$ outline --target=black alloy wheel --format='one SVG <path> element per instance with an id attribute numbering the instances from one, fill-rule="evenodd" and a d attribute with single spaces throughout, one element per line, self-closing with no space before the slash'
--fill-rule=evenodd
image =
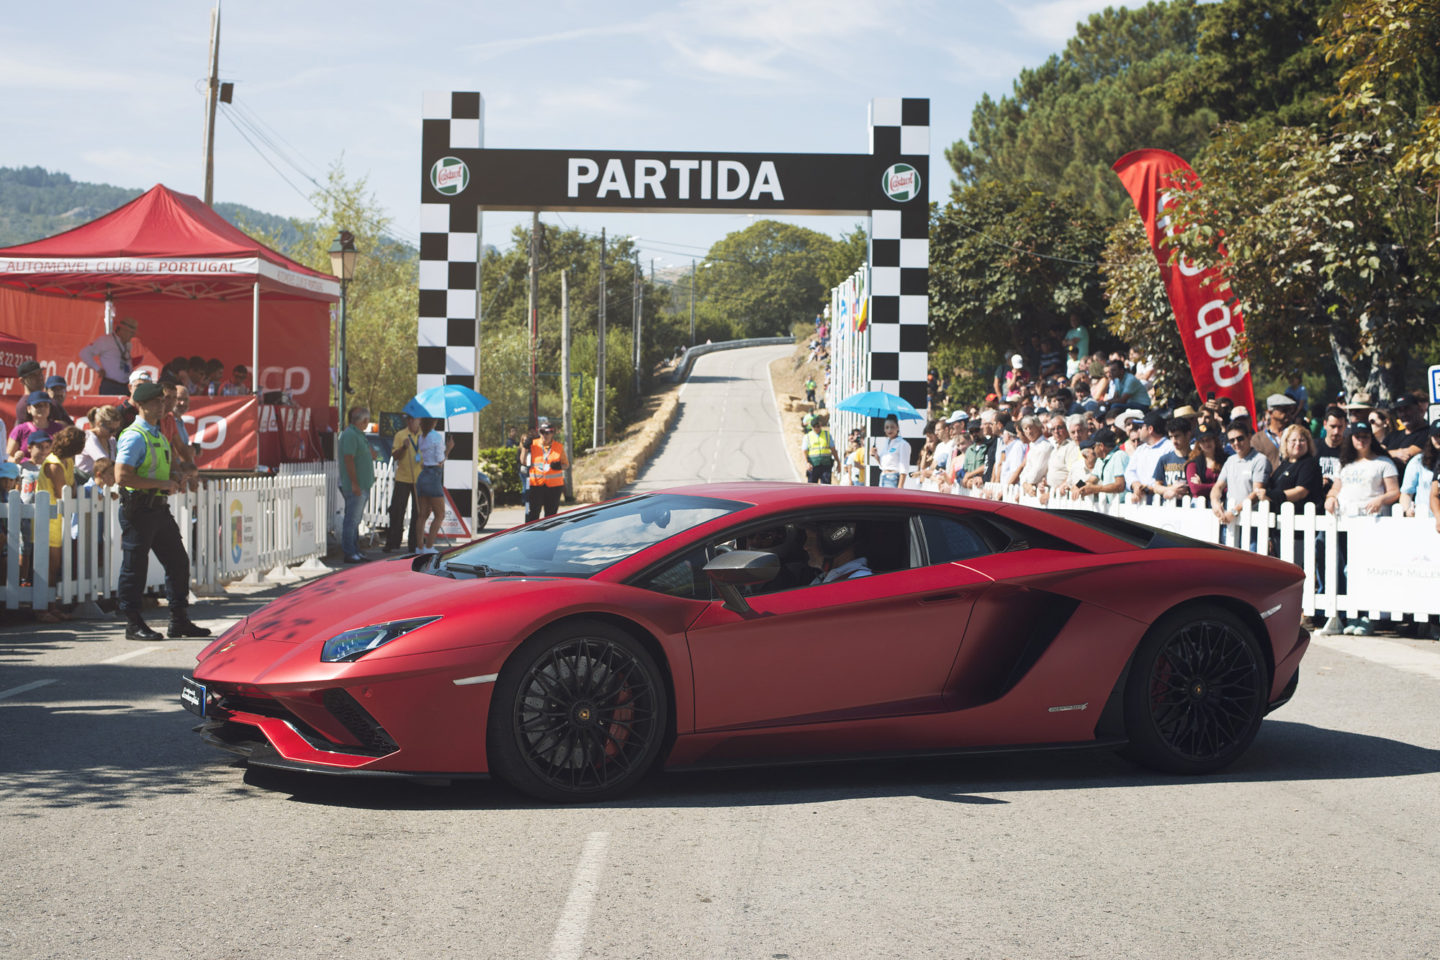
<path id="1" fill-rule="evenodd" d="M 1249 628 L 1229 611 L 1208 605 L 1185 608 L 1159 620 L 1140 644 L 1126 687 L 1125 709 L 1132 758 L 1161 771 L 1190 774 L 1217 771 L 1237 759 L 1253 741 L 1265 711 L 1269 675 L 1259 647 Z"/>
<path id="2" fill-rule="evenodd" d="M 664 741 L 668 719 L 668 696 L 659 668 L 644 646 L 619 628 L 597 621 L 571 621 L 542 632 L 522 645 L 503 670 L 492 701 L 489 740 L 492 765 L 500 778 L 524 793 L 548 801 L 591 801 L 616 796 L 633 785 L 652 768 Z"/>

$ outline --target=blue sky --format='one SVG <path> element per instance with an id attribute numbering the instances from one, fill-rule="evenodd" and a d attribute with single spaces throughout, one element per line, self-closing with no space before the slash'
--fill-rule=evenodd
<path id="1" fill-rule="evenodd" d="M 1107 5 L 1093 0 L 970 2 L 839 0 L 702 0 L 698 2 L 594 4 L 562 0 L 498 3 L 371 2 L 319 3 L 230 0 L 222 5 L 221 76 L 236 83 L 236 113 L 259 124 L 282 151 L 317 180 L 340 157 L 351 176 L 364 176 L 403 239 L 418 234 L 420 101 L 426 90 L 479 90 L 486 99 L 485 144 L 490 147 L 865 153 L 867 107 L 872 97 L 910 96 L 931 98 L 932 199 L 949 191 L 944 148 L 968 132 L 971 110 L 982 94 L 1004 95 L 1019 71 L 1060 50 L 1080 19 Z M 131 5 L 80 0 L 63 5 L 13 4 L 0 24 L 0 96 L 6 104 L 0 166 L 39 165 L 80 179 L 141 188 L 160 181 L 183 192 L 202 194 L 202 105 L 211 0 L 149 0 Z M 309 216 L 311 183 L 273 152 L 258 153 L 224 116 L 217 120 L 215 197 L 287 216 Z M 545 221 L 639 237 L 642 256 L 664 266 L 684 263 L 748 221 L 744 215 L 658 215 L 542 214 Z M 485 241 L 507 247 L 511 228 L 528 215 L 491 213 L 484 220 Z M 854 224 L 839 218 L 792 218 L 835 235 Z"/>

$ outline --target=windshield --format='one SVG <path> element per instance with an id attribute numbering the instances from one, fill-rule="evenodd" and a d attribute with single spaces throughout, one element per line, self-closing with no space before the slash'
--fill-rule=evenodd
<path id="1" fill-rule="evenodd" d="M 747 508 L 750 504 L 713 498 L 665 494 L 639 496 L 555 516 L 495 536 L 444 555 L 443 565 L 490 575 L 518 574 L 585 578 L 652 545 L 714 519 Z"/>

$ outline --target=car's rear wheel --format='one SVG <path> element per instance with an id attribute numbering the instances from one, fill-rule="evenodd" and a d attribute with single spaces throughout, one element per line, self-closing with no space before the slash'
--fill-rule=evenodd
<path id="1" fill-rule="evenodd" d="M 1250 629 L 1233 613 L 1215 606 L 1197 605 L 1175 611 L 1160 619 L 1145 636 L 1132 664 L 1125 693 L 1125 716 L 1130 743 L 1127 754 L 1144 765 L 1167 772 L 1194 774 L 1219 770 L 1237 759 L 1253 741 L 1264 713 L 1268 672 L 1258 644 Z"/>
<path id="2" fill-rule="evenodd" d="M 569 802 L 600 800 L 618 795 L 638 782 L 650 770 L 662 748 L 668 719 L 668 701 L 661 671 L 647 649 L 627 632 L 605 622 L 566 621 L 529 638 L 508 661 L 497 682 L 490 713 L 489 746 L 492 768 L 498 777 L 524 793 L 543 800 Z"/>

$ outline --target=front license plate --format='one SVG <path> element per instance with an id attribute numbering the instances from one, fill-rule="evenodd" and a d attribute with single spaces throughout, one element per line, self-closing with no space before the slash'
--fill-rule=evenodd
<path id="1" fill-rule="evenodd" d="M 188 677 L 182 677 L 182 687 L 180 697 L 183 706 L 192 713 L 200 717 L 204 718 L 207 692 L 205 686 Z"/>

